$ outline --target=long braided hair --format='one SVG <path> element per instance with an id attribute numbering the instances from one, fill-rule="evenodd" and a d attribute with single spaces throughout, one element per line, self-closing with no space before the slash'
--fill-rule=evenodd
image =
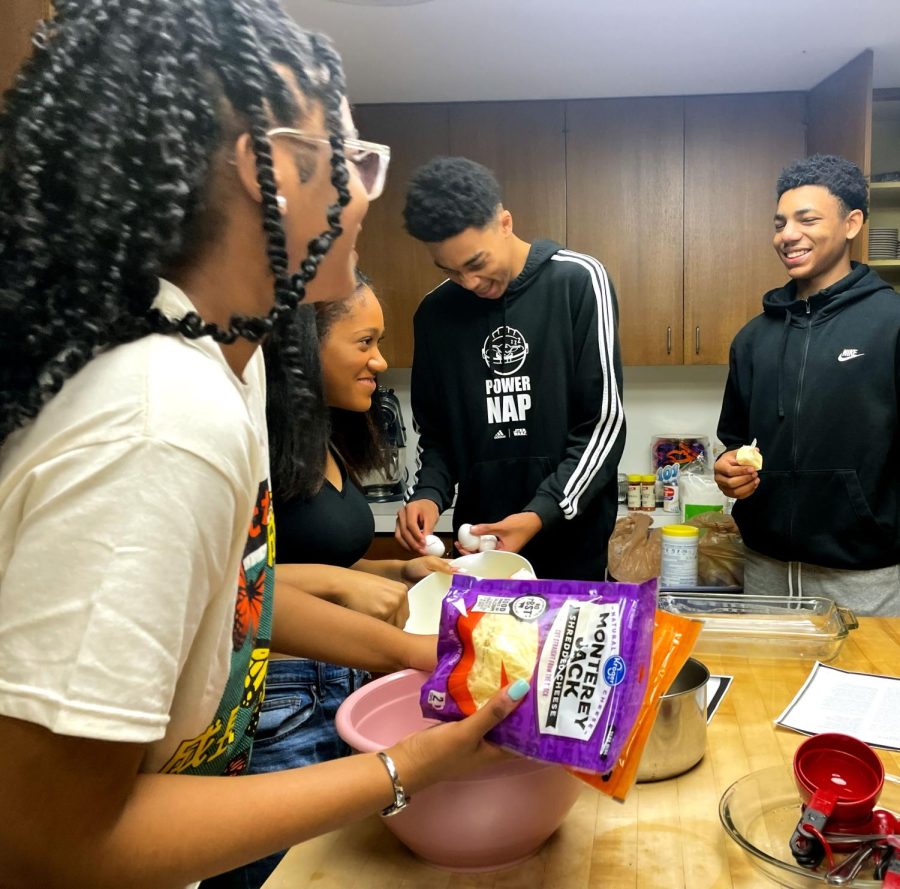
<path id="1" fill-rule="evenodd" d="M 341 62 L 327 39 L 300 30 L 273 0 L 57 0 L 55 17 L 37 27 L 33 55 L 20 72 L 0 115 L 0 443 L 32 418 L 98 352 L 155 332 L 232 343 L 238 336 L 254 342 L 286 328 L 280 357 L 298 424 L 309 421 L 309 454 L 321 453 L 328 430 L 319 428 L 303 365 L 315 346 L 315 324 L 294 312 L 325 253 L 340 234 L 341 209 L 351 200 L 341 134 L 341 104 L 345 91 Z M 242 132 L 250 133 L 255 154 L 269 267 L 274 279 L 274 306 L 266 317 L 234 316 L 225 330 L 193 313 L 172 321 L 151 308 L 161 273 L 184 264 L 214 235 L 217 214 L 208 189 L 217 153 Z M 275 66 L 289 69 L 305 99 L 322 104 L 331 145 L 331 181 L 339 196 L 327 212 L 328 228 L 308 244 L 308 253 L 298 269 L 290 269 L 276 195 L 271 150 L 265 131 L 273 125 L 293 125 L 301 113 L 295 94 Z"/>

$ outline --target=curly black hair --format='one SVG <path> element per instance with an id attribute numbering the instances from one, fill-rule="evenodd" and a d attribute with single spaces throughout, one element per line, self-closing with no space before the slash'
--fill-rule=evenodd
<path id="1" fill-rule="evenodd" d="M 783 169 L 777 181 L 776 190 L 778 199 L 787 191 L 807 185 L 819 185 L 824 187 L 839 200 L 844 215 L 855 209 L 862 210 L 864 220 L 868 218 L 868 190 L 865 176 L 856 164 L 840 156 L 816 154 L 796 161 Z"/>
<path id="2" fill-rule="evenodd" d="M 34 50 L 8 93 L 0 120 L 0 443 L 35 416 L 64 383 L 99 352 L 155 332 L 231 343 L 238 337 L 258 342 L 280 326 L 298 326 L 292 318 L 325 253 L 339 234 L 342 208 L 351 200 L 341 134 L 341 104 L 346 92 L 340 59 L 327 39 L 301 30 L 273 0 L 56 0 L 54 18 L 39 25 L 33 39 Z M 151 308 L 161 274 L 186 265 L 216 230 L 216 214 L 210 194 L 211 174 L 225 148 L 242 132 L 250 133 L 255 156 L 269 266 L 274 279 L 275 305 L 266 317 L 234 316 L 225 330 L 192 313 L 174 322 Z M 304 98 L 323 107 L 331 145 L 331 180 L 339 195 L 327 213 L 328 229 L 312 241 L 298 271 L 290 269 L 278 206 L 268 131 L 273 124 L 294 125 L 303 110 L 281 69 L 290 72 Z M 298 419 L 312 419 L 312 398 L 305 373 L 303 344 L 293 335 L 281 358 Z"/>
<path id="3" fill-rule="evenodd" d="M 294 414 L 289 390 L 281 365 L 285 337 L 291 337 L 304 351 L 304 362 L 311 370 L 309 382 L 312 395 L 311 415 L 319 427 L 326 429 L 326 438 L 342 457 L 352 479 L 358 484 L 368 472 L 387 470 L 388 461 L 383 447 L 384 436 L 376 420 L 378 408 L 374 400 L 368 412 L 362 413 L 327 407 L 322 383 L 318 349 L 337 320 L 347 315 L 360 300 L 364 287 L 370 287 L 370 279 L 357 269 L 355 294 L 343 300 L 298 307 L 296 322 L 304 328 L 299 338 L 289 329 L 277 331 L 264 345 L 267 379 L 267 401 L 266 408 L 273 490 L 280 499 L 308 499 L 318 492 L 324 480 L 325 446 L 316 439 L 320 451 L 312 453 L 307 431 Z M 309 352 L 310 344 L 315 344 L 315 354 Z"/>
<path id="4" fill-rule="evenodd" d="M 415 170 L 409 181 L 403 213 L 406 229 L 413 238 L 428 243 L 439 243 L 471 227 L 484 228 L 494 219 L 502 200 L 500 187 L 493 173 L 481 164 L 463 157 L 437 157 Z"/>

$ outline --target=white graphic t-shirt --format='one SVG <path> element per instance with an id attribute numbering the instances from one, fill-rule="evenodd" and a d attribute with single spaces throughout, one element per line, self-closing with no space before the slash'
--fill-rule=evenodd
<path id="1" fill-rule="evenodd" d="M 0 451 L 0 714 L 36 723 L 63 735 L 148 744 L 143 771 L 223 775 L 243 771 L 262 696 L 270 636 L 275 526 L 270 512 L 263 359 L 257 349 L 239 380 L 213 340 L 154 335 L 101 354 L 69 380 L 29 425 L 13 434 Z M 193 309 L 182 291 L 163 280 L 156 305 L 172 318 Z"/>

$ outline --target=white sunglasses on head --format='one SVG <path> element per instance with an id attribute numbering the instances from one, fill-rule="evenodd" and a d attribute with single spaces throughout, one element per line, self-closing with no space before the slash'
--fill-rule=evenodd
<path id="1" fill-rule="evenodd" d="M 355 166 L 359 174 L 369 200 L 374 200 L 382 194 L 391 152 L 389 146 L 348 137 L 342 138 L 346 160 Z M 268 130 L 266 136 L 271 137 L 283 136 L 308 143 L 331 145 L 328 137 L 308 134 L 300 130 L 283 127 Z"/>

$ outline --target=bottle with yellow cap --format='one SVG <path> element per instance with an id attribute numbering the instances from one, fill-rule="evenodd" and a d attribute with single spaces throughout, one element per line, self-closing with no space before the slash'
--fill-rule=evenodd
<path id="1" fill-rule="evenodd" d="M 642 476 L 635 474 L 627 474 L 627 507 L 629 511 L 641 510 L 641 482 Z"/>
<path id="2" fill-rule="evenodd" d="M 641 507 L 643 511 L 653 511 L 656 505 L 655 490 L 656 476 L 649 474 L 641 476 Z"/>
<path id="3" fill-rule="evenodd" d="M 699 529 L 690 525 L 678 524 L 671 524 L 661 527 L 661 559 L 660 582 L 661 586 L 696 586 L 698 578 L 698 555 Z"/>

